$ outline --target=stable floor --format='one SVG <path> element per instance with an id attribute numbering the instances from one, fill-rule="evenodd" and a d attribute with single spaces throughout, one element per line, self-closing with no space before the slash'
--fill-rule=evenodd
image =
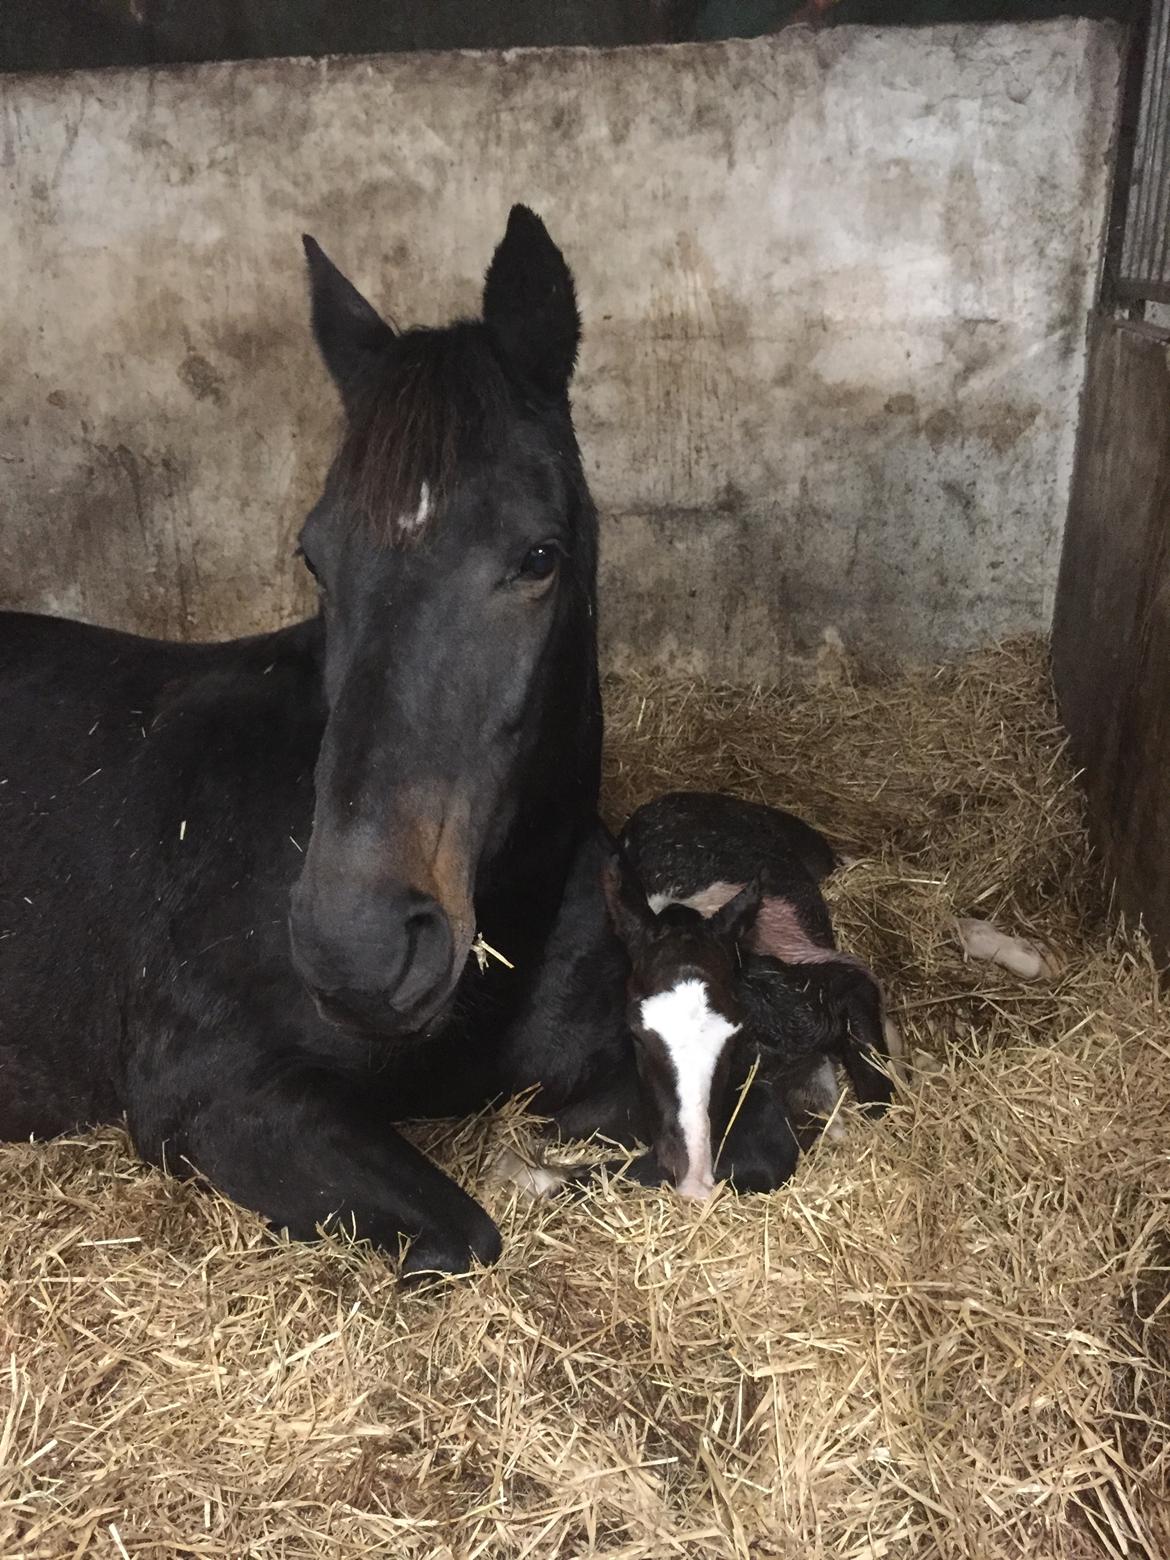
<path id="1" fill-rule="evenodd" d="M 492 1157 L 527 1133 L 517 1112 L 417 1134 L 487 1200 L 506 1233 L 502 1265 L 435 1295 L 402 1297 L 378 1255 L 339 1242 L 289 1248 L 230 1206 L 140 1167 L 117 1132 L 52 1145 L 0 1147 L 0 1553 L 6 1560 L 100 1556 L 349 1560 L 353 1557 L 727 1557 L 1163 1560 L 1170 1552 L 1170 1034 L 1141 935 L 1114 922 L 1087 853 L 1039 642 L 1020 642 L 946 668 L 870 686 L 829 662 L 820 689 L 768 693 L 630 680 L 609 688 L 608 802 L 613 819 L 668 786 L 724 787 L 800 811 L 861 857 L 830 884 L 843 944 L 868 958 L 884 981 L 915 1067 L 898 1106 L 877 1126 L 847 1116 L 849 1136 L 806 1157 L 793 1184 L 766 1199 L 720 1194 L 704 1208 L 614 1182 L 576 1203 L 536 1204 L 486 1179 Z M 963 959 L 952 918 L 971 915 L 1048 944 L 1062 972 L 1035 984 Z"/>

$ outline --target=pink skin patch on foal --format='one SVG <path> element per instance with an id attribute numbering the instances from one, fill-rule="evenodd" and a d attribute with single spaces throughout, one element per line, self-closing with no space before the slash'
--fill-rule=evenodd
<path id="1" fill-rule="evenodd" d="M 853 955 L 815 943 L 804 929 L 791 902 L 780 896 L 769 896 L 762 900 L 752 935 L 752 947 L 755 952 L 774 957 L 788 964 L 819 964 L 833 962 L 864 968 L 862 962 Z M 696 910 L 705 917 L 710 917 L 742 890 L 743 884 L 716 881 L 700 892 L 680 902 Z"/>

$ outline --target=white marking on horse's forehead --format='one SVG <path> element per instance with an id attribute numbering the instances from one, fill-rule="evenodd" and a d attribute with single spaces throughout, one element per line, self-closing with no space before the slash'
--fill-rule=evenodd
<path id="1" fill-rule="evenodd" d="M 424 480 L 421 484 L 418 508 L 413 516 L 409 515 L 403 516 L 399 523 L 399 530 L 402 535 L 410 535 L 422 529 L 431 517 L 432 511 L 432 504 L 430 491 L 428 483 Z"/>
<path id="2" fill-rule="evenodd" d="M 708 984 L 695 976 L 680 980 L 673 988 L 643 1000 L 639 1014 L 643 1028 L 659 1036 L 674 1067 L 678 1120 L 686 1151 L 686 1171 L 676 1190 L 685 1197 L 706 1198 L 714 1187 L 710 1118 L 710 1099 L 713 1076 L 723 1050 L 739 1027 L 711 1005 Z"/>

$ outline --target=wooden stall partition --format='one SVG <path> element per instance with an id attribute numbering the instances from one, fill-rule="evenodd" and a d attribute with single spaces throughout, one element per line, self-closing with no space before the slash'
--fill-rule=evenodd
<path id="1" fill-rule="evenodd" d="M 1092 834 L 1116 890 L 1118 906 L 1129 915 L 1143 917 L 1159 959 L 1170 963 L 1170 333 L 1144 323 L 1101 315 L 1092 324 L 1083 411 L 1053 627 L 1053 665 L 1057 694 L 1076 762 L 1083 767 Z"/>

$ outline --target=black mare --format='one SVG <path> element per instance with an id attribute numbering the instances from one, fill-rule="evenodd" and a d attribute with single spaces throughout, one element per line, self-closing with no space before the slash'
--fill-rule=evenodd
<path id="1" fill-rule="evenodd" d="M 346 408 L 346 433 L 300 543 L 320 590 L 320 615 L 286 630 L 225 644 L 173 645 L 35 615 L 0 615 L 0 1136 L 15 1139 L 125 1118 L 138 1152 L 178 1173 L 192 1170 L 298 1237 L 333 1219 L 389 1248 L 410 1239 L 404 1272 L 459 1271 L 499 1254 L 499 1234 L 487 1213 L 392 1128 L 398 1119 L 459 1112 L 532 1082 L 567 1130 L 636 1129 L 637 1097 L 629 1039 L 621 1025 L 600 1026 L 570 1048 L 548 1029 L 535 980 L 573 862 L 589 906 L 603 910 L 597 873 L 608 846 L 596 823 L 601 725 L 594 624 L 597 527 L 572 427 L 568 391 L 580 333 L 573 284 L 564 260 L 535 214 L 516 206 L 486 275 L 481 320 L 395 333 L 308 239 L 314 334 Z M 477 929 L 516 969 L 468 957 Z"/>

